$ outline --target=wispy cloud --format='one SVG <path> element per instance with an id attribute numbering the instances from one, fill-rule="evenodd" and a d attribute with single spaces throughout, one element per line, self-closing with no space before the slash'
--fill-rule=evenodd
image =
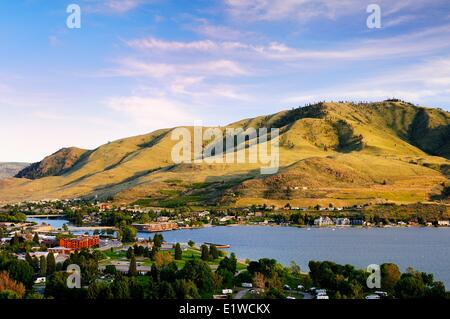
<path id="1" fill-rule="evenodd" d="M 235 18 L 248 21 L 269 21 L 294 20 L 300 23 L 316 18 L 336 19 L 340 17 L 347 16 L 357 13 L 366 14 L 366 8 L 368 4 L 374 1 L 349 0 L 271 0 L 225 0 L 225 4 L 228 10 L 229 14 Z M 421 8 L 435 4 L 445 3 L 445 0 L 404 0 L 400 1 L 384 0 L 377 0 L 376 3 L 381 6 L 384 15 L 388 15 L 396 13 L 406 8 L 410 10 L 417 10 Z"/>
<path id="2" fill-rule="evenodd" d="M 395 27 L 396 26 L 405 24 L 415 20 L 418 19 L 418 16 L 414 15 L 399 15 L 401 16 L 394 17 L 390 17 L 386 19 L 383 19 L 383 23 L 382 24 L 383 28 Z"/>
<path id="3" fill-rule="evenodd" d="M 404 57 L 418 56 L 442 49 L 450 47 L 450 25 L 445 25 L 428 29 L 398 36 L 385 37 L 371 40 L 363 39 L 348 41 L 336 47 L 313 50 L 295 48 L 280 42 L 256 45 L 240 42 L 204 40 L 196 41 L 168 41 L 151 37 L 142 39 L 135 39 L 126 42 L 130 47 L 141 50 L 184 51 L 200 51 L 219 54 L 236 54 L 241 57 L 245 54 L 252 59 L 256 57 L 275 60 L 292 61 L 309 59 L 322 60 L 347 60 L 382 59 Z M 390 27 L 402 21 L 391 20 Z M 403 21 L 409 18 L 403 17 Z"/>
<path id="4" fill-rule="evenodd" d="M 140 96 L 125 96 L 123 97 L 112 97 L 106 101 L 106 105 L 111 109 L 129 118 L 137 125 L 141 128 L 149 131 L 162 128 L 184 125 L 189 125 L 194 121 L 194 117 L 190 113 L 186 112 L 188 106 L 176 100 L 163 96 L 156 97 Z"/>
<path id="5" fill-rule="evenodd" d="M 227 77 L 242 76 L 250 74 L 249 70 L 242 66 L 238 63 L 230 60 L 215 60 L 189 64 L 152 63 L 130 58 L 126 58 L 126 59 L 119 61 L 119 67 L 113 70 L 109 71 L 109 75 L 116 76 L 141 77 L 164 78 L 168 76 L 180 75 L 195 76 L 202 76 L 206 77 L 210 76 L 219 77 Z"/>
<path id="6" fill-rule="evenodd" d="M 210 40 L 193 41 L 189 42 L 173 41 L 167 41 L 151 37 L 147 38 L 127 41 L 126 42 L 129 46 L 136 49 L 147 49 L 166 50 L 170 51 L 181 50 L 200 50 L 204 51 L 217 50 L 219 47 L 217 43 Z"/>
<path id="7" fill-rule="evenodd" d="M 138 8 L 139 6 L 150 3 L 155 2 L 155 0 L 85 0 L 86 4 L 86 11 L 90 13 L 101 13 L 105 14 L 116 13 L 120 14 L 125 13 Z"/>
<path id="8" fill-rule="evenodd" d="M 450 57 L 431 59 L 418 64 L 393 71 L 389 71 L 378 75 L 374 78 L 356 81 L 320 90 L 316 90 L 303 94 L 297 94 L 284 98 L 281 102 L 292 104 L 301 104 L 325 100 L 330 101 L 344 100 L 365 101 L 377 101 L 395 97 L 418 103 L 426 103 L 431 99 L 437 97 L 446 97 L 450 101 Z"/>

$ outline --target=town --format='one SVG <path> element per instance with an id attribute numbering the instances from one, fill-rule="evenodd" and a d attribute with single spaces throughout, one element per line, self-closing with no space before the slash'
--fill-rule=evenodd
<path id="1" fill-rule="evenodd" d="M 226 243 L 196 243 L 191 240 L 185 243 L 167 242 L 164 238 L 164 232 L 205 227 L 248 225 L 307 227 L 403 227 L 423 226 L 434 227 L 449 226 L 448 220 L 408 220 L 386 219 L 369 215 L 364 206 L 342 207 L 317 207 L 303 208 L 286 206 L 281 208 L 262 206 L 253 206 L 241 209 L 185 211 L 140 207 L 135 205 L 119 207 L 109 202 L 77 200 L 48 200 L 5 205 L 0 210 L 0 296 L 7 298 L 136 298 L 165 299 L 176 298 L 255 299 L 266 298 L 299 299 L 358 298 L 373 299 L 408 296 L 410 287 L 402 284 L 402 278 L 419 280 L 422 274 L 412 269 L 402 274 L 395 264 L 383 264 L 395 278 L 397 283 L 380 292 L 368 289 L 363 282 L 368 275 L 365 271 L 351 267 L 352 271 L 341 273 L 340 266 L 330 262 L 309 261 L 309 272 L 303 272 L 295 262 L 288 266 L 283 266 L 273 259 L 263 258 L 257 261 L 245 260 L 228 251 L 231 247 Z M 79 291 L 68 289 L 66 283 L 69 267 L 73 263 L 81 268 L 81 286 Z M 423 290 L 423 296 L 433 293 L 444 298 L 447 293 L 443 284 L 432 280 L 424 284 L 428 290 Z M 346 284 L 338 287 L 320 276 L 324 267 L 331 267 L 339 280 L 346 278 Z M 56 226 L 38 222 L 41 218 L 50 221 L 53 217 L 57 221 L 62 217 L 66 222 Z"/>

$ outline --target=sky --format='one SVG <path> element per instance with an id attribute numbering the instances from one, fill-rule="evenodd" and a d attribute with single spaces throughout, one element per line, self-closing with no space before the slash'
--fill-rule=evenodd
<path id="1" fill-rule="evenodd" d="M 115 139 L 147 133 L 156 129 L 184 125 L 222 125 L 250 117 L 267 114 L 320 101 L 379 101 L 394 97 L 420 105 L 450 110 L 450 2 L 445 0 L 150 0 L 17 0 L 0 2 L 0 162 L 16 161 L 35 162 L 63 147 L 75 146 L 92 149 Z M 78 4 L 81 10 L 81 28 L 68 28 L 66 21 L 70 14 L 65 11 L 70 4 Z M 368 4 L 377 4 L 381 11 L 381 28 L 368 28 Z"/>

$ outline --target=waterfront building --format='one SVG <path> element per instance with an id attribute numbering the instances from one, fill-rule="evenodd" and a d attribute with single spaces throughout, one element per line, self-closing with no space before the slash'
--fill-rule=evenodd
<path id="1" fill-rule="evenodd" d="M 60 241 L 60 246 L 62 247 L 69 248 L 75 250 L 80 250 L 84 248 L 98 247 L 100 243 L 100 241 L 99 236 L 77 236 L 79 237 L 71 238 L 61 238 Z"/>

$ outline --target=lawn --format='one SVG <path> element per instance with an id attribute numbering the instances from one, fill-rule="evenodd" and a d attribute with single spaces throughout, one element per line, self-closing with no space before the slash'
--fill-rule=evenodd
<path id="1" fill-rule="evenodd" d="M 186 251 L 183 251 L 181 260 L 174 260 L 178 268 L 181 269 L 183 268 L 187 261 L 191 260 L 200 259 L 201 257 L 201 253 L 198 249 L 189 247 Z M 109 260 L 126 260 L 126 251 L 122 250 L 116 250 L 112 251 L 107 251 L 103 253 L 107 256 Z M 145 257 L 137 257 L 136 260 L 143 266 L 152 266 L 153 262 L 149 258 Z M 220 258 L 207 262 L 214 271 L 217 268 L 220 262 L 224 257 L 218 257 Z M 241 270 L 246 269 L 247 265 L 239 262 L 237 264 L 237 271 Z M 174 257 L 174 249 L 168 251 L 164 251 L 164 253 L 169 253 Z"/>

